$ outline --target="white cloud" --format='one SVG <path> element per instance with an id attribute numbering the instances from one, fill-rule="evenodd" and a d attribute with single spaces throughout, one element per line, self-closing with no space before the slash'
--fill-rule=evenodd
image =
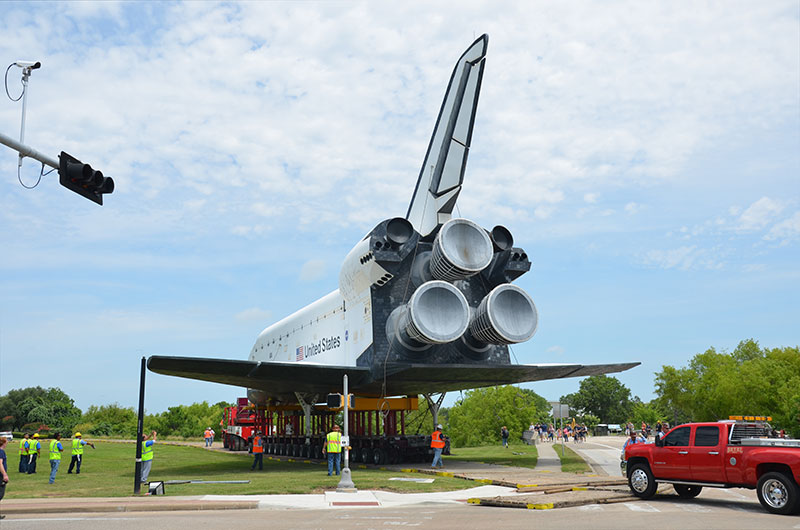
<path id="1" fill-rule="evenodd" d="M 256 307 L 252 307 L 236 314 L 234 318 L 237 320 L 247 322 L 251 321 L 260 322 L 268 322 L 272 320 L 273 316 L 272 311 L 266 310 Z"/>
<path id="2" fill-rule="evenodd" d="M 589 204 L 593 204 L 597 203 L 598 198 L 598 194 L 596 193 L 585 193 L 583 197 L 584 202 L 588 203 Z"/>
<path id="3" fill-rule="evenodd" d="M 545 350 L 547 354 L 548 353 L 554 354 L 556 356 L 562 356 L 565 351 L 565 349 L 561 346 L 556 345 L 554 346 L 549 347 Z"/>
<path id="4" fill-rule="evenodd" d="M 637 213 L 642 210 L 643 206 L 642 205 L 635 202 L 630 202 L 625 205 L 624 209 L 627 214 L 632 215 L 636 214 Z"/>
<path id="5" fill-rule="evenodd" d="M 305 283 L 310 283 L 320 279 L 324 276 L 326 269 L 326 263 L 324 260 L 312 259 L 304 263 L 300 271 L 298 280 Z"/>
<path id="6" fill-rule="evenodd" d="M 715 255 L 715 249 L 704 249 L 692 244 L 692 246 L 682 246 L 677 248 L 666 250 L 652 250 L 645 253 L 642 260 L 645 265 L 666 269 L 688 270 L 697 269 L 720 269 L 725 265 Z"/>
<path id="7" fill-rule="evenodd" d="M 783 206 L 778 202 L 767 197 L 762 197 L 744 210 L 739 218 L 737 229 L 744 231 L 751 231 L 761 229 L 765 227 L 783 210 Z"/>
<path id="8" fill-rule="evenodd" d="M 783 244 L 787 244 L 790 240 L 798 238 L 800 235 L 800 210 L 791 217 L 775 224 L 764 237 L 765 240 L 772 241 L 779 241 Z"/>

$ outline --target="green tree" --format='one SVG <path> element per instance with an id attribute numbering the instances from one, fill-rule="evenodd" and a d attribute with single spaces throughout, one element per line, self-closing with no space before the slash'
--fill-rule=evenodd
<path id="1" fill-rule="evenodd" d="M 16 429 L 28 424 L 46 424 L 53 430 L 68 432 L 77 424 L 81 416 L 81 411 L 74 405 L 74 401 L 59 388 L 28 387 L 21 389 L 13 389 L 0 398 L 0 417 L 9 419 L 6 424 Z"/>
<path id="2" fill-rule="evenodd" d="M 589 414 L 599 417 L 604 423 L 621 423 L 630 417 L 632 406 L 630 394 L 630 390 L 621 383 L 617 378 L 602 375 L 588 377 L 580 382 L 579 392 L 560 397 L 560 401 L 569 405 L 576 414 Z"/>
<path id="3" fill-rule="evenodd" d="M 800 350 L 796 347 L 762 349 L 754 339 L 748 339 L 740 342 L 733 352 L 717 352 L 713 347 L 694 356 L 685 368 L 665 366 L 656 374 L 655 385 L 659 403 L 671 414 L 683 421 L 713 421 L 726 418 L 730 415 L 764 415 L 773 417 L 772 426 L 785 429 L 794 437 L 800 436 Z"/>
<path id="4" fill-rule="evenodd" d="M 148 415 L 145 421 L 149 429 L 153 429 L 164 435 L 180 436 L 185 438 L 196 437 L 201 437 L 205 428 L 218 426 L 223 414 L 223 408 L 229 404 L 222 402 L 212 405 L 204 401 L 187 405 L 181 405 L 170 407 L 164 412 L 153 415 Z"/>
<path id="5" fill-rule="evenodd" d="M 135 437 L 137 424 L 137 414 L 133 407 L 122 407 L 117 403 L 99 406 L 92 405 L 85 411 L 81 418 L 80 422 L 74 429 L 78 431 L 99 436 L 112 436 Z"/>
<path id="6" fill-rule="evenodd" d="M 470 446 L 483 445 L 500 440 L 500 429 L 504 424 L 510 430 L 512 440 L 520 438 L 531 422 L 547 421 L 550 409 L 549 403 L 533 391 L 509 385 L 476 389 L 467 392 L 464 397 L 449 410 L 449 424 L 448 435 L 455 446 Z"/>

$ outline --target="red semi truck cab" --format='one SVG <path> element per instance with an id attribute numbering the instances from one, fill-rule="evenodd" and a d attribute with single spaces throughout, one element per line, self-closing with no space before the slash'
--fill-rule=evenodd
<path id="1" fill-rule="evenodd" d="M 800 513 L 800 440 L 770 437 L 772 430 L 768 423 L 757 421 L 726 420 L 717 422 L 684 424 L 676 426 L 655 442 L 629 444 L 624 451 L 622 468 L 633 494 L 645 499 L 655 495 L 658 483 L 671 483 L 681 498 L 692 498 L 698 495 L 703 487 L 719 487 L 723 488 L 742 487 L 756 490 L 762 506 L 771 513 L 786 514 Z"/>

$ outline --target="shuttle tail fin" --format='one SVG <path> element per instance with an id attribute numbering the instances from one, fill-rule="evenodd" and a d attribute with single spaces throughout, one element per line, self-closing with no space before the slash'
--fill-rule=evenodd
<path id="1" fill-rule="evenodd" d="M 472 134 L 483 73 L 488 42 L 488 35 L 484 34 L 473 43 L 458 60 L 452 74 L 423 163 L 413 197 L 406 217 L 423 236 L 429 234 L 438 226 L 449 220 L 462 185 Z"/>

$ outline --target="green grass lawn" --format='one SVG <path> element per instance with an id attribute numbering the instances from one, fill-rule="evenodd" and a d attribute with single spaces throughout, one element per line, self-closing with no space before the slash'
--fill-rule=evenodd
<path id="1" fill-rule="evenodd" d="M 455 448 L 451 448 L 451 456 L 442 456 L 446 467 L 448 460 L 456 460 L 513 466 L 535 468 L 538 458 L 538 453 L 536 447 L 520 444 L 510 444 L 508 449 L 503 448 L 501 444 L 477 447 Z"/>
<path id="2" fill-rule="evenodd" d="M 203 448 L 157 444 L 149 480 L 250 480 L 250 484 L 196 484 L 166 485 L 166 495 L 314 493 L 335 489 L 340 477 L 327 477 L 327 466 L 315 461 L 307 464 L 301 458 L 294 462 L 271 460 L 265 454 L 263 471 L 250 471 L 253 456 L 240 452 L 207 451 Z M 133 443 L 99 442 L 96 450 L 85 449 L 81 475 L 67 474 L 71 452 L 66 450 L 54 484 L 48 484 L 50 467 L 48 459 L 40 460 L 35 475 L 25 475 L 17 473 L 18 459 L 17 454 L 9 454 L 10 481 L 6 491 L 6 499 L 42 497 L 111 497 L 132 495 L 134 483 L 135 447 Z M 352 468 L 352 478 L 357 488 L 407 492 L 449 491 L 474 487 L 475 482 L 437 476 L 432 485 L 388 480 L 392 477 L 420 477 L 416 475 L 375 469 L 361 469 L 356 466 Z"/>
<path id="3" fill-rule="evenodd" d="M 585 473 L 593 471 L 586 463 L 583 458 L 572 450 L 566 444 L 564 447 L 564 455 L 562 456 L 562 444 L 557 444 L 553 446 L 561 462 L 561 468 L 562 472 L 575 473 Z"/>

